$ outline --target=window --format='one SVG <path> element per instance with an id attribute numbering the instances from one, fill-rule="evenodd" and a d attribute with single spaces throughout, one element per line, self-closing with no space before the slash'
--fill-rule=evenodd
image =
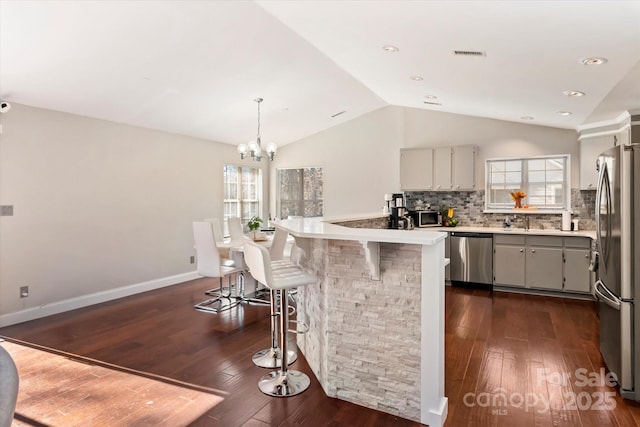
<path id="1" fill-rule="evenodd" d="M 252 216 L 260 216 L 261 206 L 262 183 L 260 169 L 256 168 L 232 165 L 224 165 L 224 192 L 223 196 L 224 200 L 224 234 L 228 235 L 227 219 L 230 217 L 240 217 L 242 223 L 245 225 Z"/>
<path id="2" fill-rule="evenodd" d="M 285 219 L 291 216 L 316 217 L 323 215 L 323 168 L 309 167 L 311 168 L 285 169 L 277 169 L 277 189 L 278 212 L 279 218 Z"/>
<path id="3" fill-rule="evenodd" d="M 523 203 L 534 208 L 550 210 L 564 210 L 570 208 L 570 192 L 569 155 L 550 156 L 526 158 L 486 159 L 486 210 L 512 209 L 515 205 L 510 193 L 519 190 L 527 194 Z"/>

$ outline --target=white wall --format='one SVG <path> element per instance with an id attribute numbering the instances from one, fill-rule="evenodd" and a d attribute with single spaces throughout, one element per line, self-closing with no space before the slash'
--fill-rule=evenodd
<path id="1" fill-rule="evenodd" d="M 193 271 L 195 267 L 188 260 L 194 254 L 191 221 L 222 216 L 223 163 L 241 163 L 234 146 L 63 113 L 14 104 L 11 112 L 2 115 L 3 132 L 0 136 L 0 205 L 14 205 L 14 215 L 0 217 L 0 315 L 47 306 L 58 302 Z M 27 298 L 19 299 L 19 287 L 29 285 L 31 295 Z"/>
<path id="2" fill-rule="evenodd" d="M 324 215 L 330 217 L 355 215 L 364 213 L 381 212 L 384 193 L 399 191 L 399 149 L 423 146 L 441 146 L 474 144 L 478 146 L 476 180 L 479 189 L 484 189 L 484 162 L 485 158 L 517 156 L 533 156 L 553 154 L 571 154 L 572 187 L 579 188 L 579 145 L 575 131 L 417 109 L 388 106 L 281 148 L 272 166 L 271 206 L 275 206 L 275 167 L 321 166 L 325 167 L 324 206 Z"/>
<path id="3" fill-rule="evenodd" d="M 333 217 L 357 213 L 365 213 L 382 212 L 384 194 L 395 191 L 399 188 L 399 150 L 403 137 L 403 109 L 399 107 L 385 107 L 359 117 L 289 145 L 280 148 L 272 165 L 271 174 L 271 204 L 275 213 L 275 202 L 276 168 L 307 167 L 324 167 L 324 215 Z"/>

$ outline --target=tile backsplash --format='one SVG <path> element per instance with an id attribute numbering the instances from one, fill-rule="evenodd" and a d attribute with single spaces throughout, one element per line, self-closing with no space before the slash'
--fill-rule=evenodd
<path id="1" fill-rule="evenodd" d="M 418 191 L 406 192 L 407 209 L 414 210 L 416 201 L 421 200 L 426 204 L 430 204 L 432 209 L 438 210 L 442 204 L 455 208 L 455 217 L 459 219 L 461 226 L 476 226 L 501 227 L 507 214 L 503 213 L 483 213 L 485 190 L 477 191 L 456 191 L 446 192 Z M 571 189 L 571 208 L 573 212 L 573 218 L 579 218 L 579 229 L 586 230 L 595 230 L 595 200 L 596 192 L 592 190 Z M 525 214 L 530 218 L 530 228 L 561 229 L 561 214 Z M 520 226 L 518 219 L 515 226 Z"/>

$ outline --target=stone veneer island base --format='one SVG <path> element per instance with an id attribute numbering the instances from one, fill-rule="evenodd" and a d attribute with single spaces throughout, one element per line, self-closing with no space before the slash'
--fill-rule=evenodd
<path id="1" fill-rule="evenodd" d="M 409 233 L 402 230 L 354 229 L 332 224 L 315 218 L 277 221 L 276 226 L 287 230 L 306 253 L 303 268 L 318 274 L 317 284 L 299 288 L 298 318 L 309 325 L 309 333 L 297 335 L 297 343 L 327 395 L 433 426 L 442 426 L 446 418 L 448 401 L 444 394 L 444 232 Z"/>

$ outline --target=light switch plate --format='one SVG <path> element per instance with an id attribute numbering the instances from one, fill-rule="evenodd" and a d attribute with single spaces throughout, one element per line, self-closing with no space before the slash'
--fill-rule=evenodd
<path id="1" fill-rule="evenodd" d="M 1 206 L 0 207 L 0 216 L 13 216 L 13 205 L 3 205 Z"/>

